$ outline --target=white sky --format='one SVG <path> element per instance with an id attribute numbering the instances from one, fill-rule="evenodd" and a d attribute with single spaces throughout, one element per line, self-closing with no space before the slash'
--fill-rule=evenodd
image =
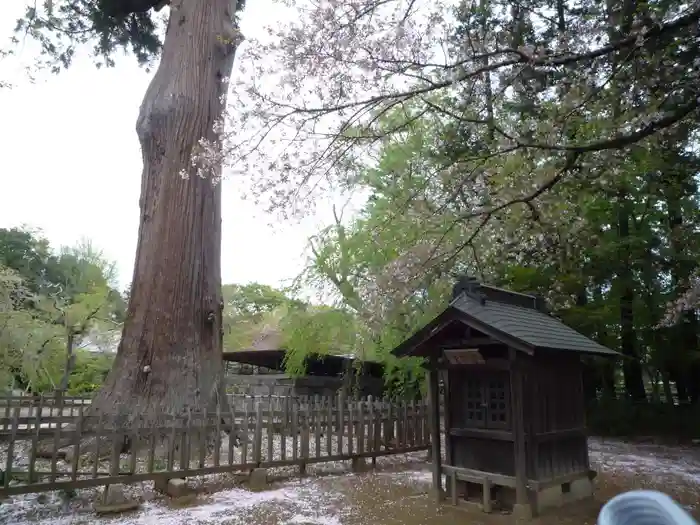
<path id="1" fill-rule="evenodd" d="M 141 161 L 139 145 L 134 129 L 140 103 L 150 78 L 130 57 L 119 58 L 116 68 L 97 70 L 86 56 L 79 58 L 71 68 L 56 76 L 44 75 L 34 84 L 29 83 L 18 64 L 31 62 L 33 47 L 30 42 L 22 49 L 19 60 L 0 62 L 0 78 L 15 83 L 13 90 L 0 89 L 0 154 L 3 160 L 0 175 L 0 228 L 24 224 L 41 229 L 54 247 L 74 244 L 85 236 L 109 258 L 117 262 L 121 288 L 130 283 L 137 239 Z M 330 208 L 320 210 L 317 216 L 296 224 L 271 224 L 275 219 L 241 198 L 235 180 L 224 181 L 222 268 L 224 283 L 254 281 L 278 286 L 297 275 L 303 266 L 306 239 L 330 220 Z M 0 49 L 4 45 L 24 2 L 14 0 L 0 4 Z M 245 32 L 254 31 L 259 25 L 256 21 L 270 20 L 271 0 L 249 1 L 244 17 Z"/>

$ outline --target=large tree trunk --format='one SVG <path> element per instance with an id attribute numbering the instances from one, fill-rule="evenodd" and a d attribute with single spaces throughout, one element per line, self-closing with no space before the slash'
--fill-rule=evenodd
<path id="1" fill-rule="evenodd" d="M 138 245 L 127 316 L 115 363 L 93 403 L 94 414 L 120 415 L 127 423 L 154 424 L 167 415 L 185 415 L 214 407 L 224 393 L 222 360 L 221 231 L 221 188 L 210 180 L 197 177 L 189 161 L 201 138 L 217 143 L 214 124 L 221 117 L 236 46 L 240 41 L 235 21 L 236 2 L 228 0 L 173 0 L 160 64 L 143 100 L 136 127 L 142 148 L 143 164 Z M 182 170 L 190 174 L 189 178 L 181 177 Z"/>
<path id="2" fill-rule="evenodd" d="M 627 393 L 634 401 L 641 401 L 646 400 L 646 396 L 640 359 L 634 316 L 635 285 L 629 244 L 630 238 L 629 224 L 630 220 L 630 204 L 626 188 L 621 188 L 618 192 L 618 227 L 620 262 L 617 278 L 620 291 L 619 303 L 620 311 L 620 351 L 626 358 L 623 362 L 623 374 Z"/>

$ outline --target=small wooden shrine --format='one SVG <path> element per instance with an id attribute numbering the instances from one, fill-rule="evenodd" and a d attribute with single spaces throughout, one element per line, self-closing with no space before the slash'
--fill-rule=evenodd
<path id="1" fill-rule="evenodd" d="M 542 298 L 513 292 L 482 284 L 471 278 L 463 278 L 454 286 L 452 302 L 443 312 L 393 351 L 397 357 L 418 356 L 426 358 L 432 414 L 431 422 L 432 432 L 433 483 L 439 500 L 446 498 L 454 505 L 477 505 L 488 513 L 494 508 L 509 510 L 520 517 L 529 517 L 545 508 L 592 496 L 594 472 L 590 470 L 586 429 L 581 356 L 586 355 L 617 357 L 618 353 L 594 342 L 548 314 Z M 440 403 L 444 406 L 444 464 L 441 458 Z M 442 487 L 443 473 L 447 479 L 447 488 Z M 445 387 L 439 394 L 440 379 Z"/>

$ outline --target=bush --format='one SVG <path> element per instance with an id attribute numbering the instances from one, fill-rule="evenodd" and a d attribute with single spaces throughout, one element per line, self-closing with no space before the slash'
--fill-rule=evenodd
<path id="1" fill-rule="evenodd" d="M 589 430 L 593 434 L 603 436 L 629 437 L 656 436 L 686 440 L 700 438 L 700 405 L 687 403 L 672 405 L 668 403 L 650 402 L 635 402 L 628 399 L 603 399 L 590 402 L 587 408 L 587 422 Z"/>

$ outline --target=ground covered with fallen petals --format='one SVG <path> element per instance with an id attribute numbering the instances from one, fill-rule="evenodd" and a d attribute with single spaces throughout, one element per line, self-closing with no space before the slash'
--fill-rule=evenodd
<path id="1" fill-rule="evenodd" d="M 423 452 L 379 458 L 376 470 L 361 474 L 350 474 L 345 463 L 323 464 L 309 470 L 309 475 L 302 479 L 294 477 L 295 469 L 279 469 L 271 473 L 274 480 L 267 491 L 253 492 L 246 489 L 241 476 L 223 475 L 191 480 L 197 494 L 176 503 L 154 493 L 151 484 L 145 483 L 127 488 L 127 493 L 142 498 L 141 510 L 115 517 L 96 519 L 91 505 L 97 495 L 97 489 L 82 490 L 72 495 L 57 493 L 16 497 L 5 500 L 0 507 L 0 523 L 11 525 L 27 524 L 46 525 L 79 525 L 95 523 L 119 525 L 432 525 L 452 525 L 457 522 L 493 524 L 512 522 L 508 515 L 488 515 L 436 506 L 430 491 L 431 474 Z M 670 494 L 693 514 L 700 519 L 700 447 L 676 447 L 596 439 L 591 441 L 591 463 L 598 471 L 595 500 L 550 512 L 532 522 L 543 525 L 594 524 L 601 504 L 619 492 L 638 488 L 653 488 Z"/>

